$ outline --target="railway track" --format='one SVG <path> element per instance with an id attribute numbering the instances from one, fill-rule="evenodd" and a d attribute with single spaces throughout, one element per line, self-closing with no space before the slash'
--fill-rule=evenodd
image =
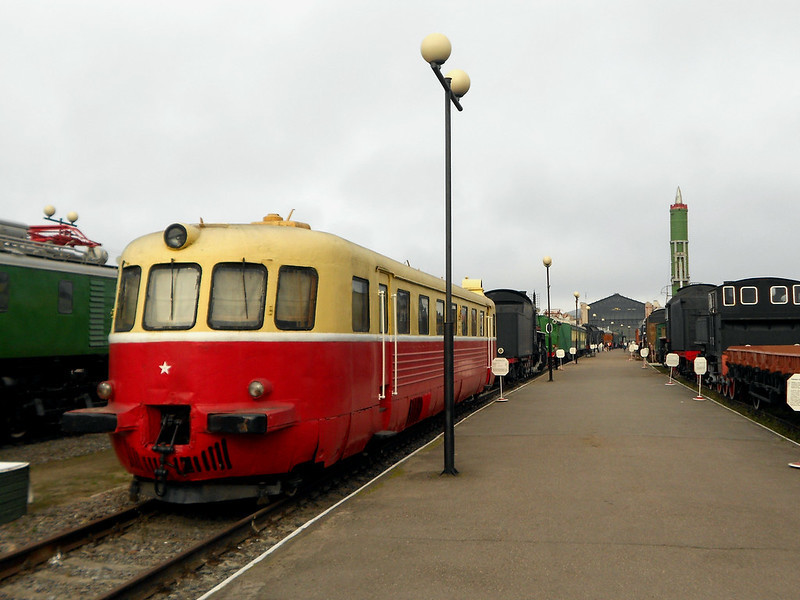
<path id="1" fill-rule="evenodd" d="M 0 600 L 40 600 L 54 597 L 53 592 L 58 589 L 57 597 L 81 597 L 87 600 L 162 598 L 194 598 L 220 581 L 317 514 L 328 508 L 408 454 L 437 436 L 443 427 L 440 418 L 425 422 L 365 453 L 330 469 L 324 477 L 305 486 L 292 498 L 284 498 L 256 511 L 246 511 L 247 502 L 199 507 L 173 506 L 151 501 L 55 535 L 0 557 Z M 457 406 L 457 420 L 490 403 L 499 393 L 495 390 Z M 186 588 L 186 592 L 175 591 L 175 587 Z M 231 513 L 221 517 L 221 511 Z"/>

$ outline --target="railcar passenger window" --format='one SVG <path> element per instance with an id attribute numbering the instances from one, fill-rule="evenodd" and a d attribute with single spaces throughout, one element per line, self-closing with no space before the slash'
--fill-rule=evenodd
<path id="1" fill-rule="evenodd" d="M 388 326 L 388 290 L 387 285 L 383 284 L 379 284 L 379 294 L 382 310 L 382 328 L 381 333 L 387 334 L 389 333 Z"/>
<path id="2" fill-rule="evenodd" d="M 208 325 L 213 329 L 222 330 L 244 330 L 261 329 L 263 322 L 268 273 L 264 265 L 253 263 L 237 262 L 235 263 L 220 263 L 215 266 L 212 273 L 211 293 L 209 303 Z"/>
<path id="3" fill-rule="evenodd" d="M 800 305 L 800 285 L 794 285 L 792 289 L 793 289 L 793 303 L 796 305 Z"/>
<path id="4" fill-rule="evenodd" d="M 397 290 L 397 334 L 410 334 L 410 292 L 403 290 Z"/>
<path id="5" fill-rule="evenodd" d="M 788 304 L 788 288 L 785 286 L 772 286 L 770 289 L 770 296 L 772 304 Z"/>
<path id="6" fill-rule="evenodd" d="M 436 300 L 436 335 L 444 335 L 444 326 L 445 304 L 444 300 Z"/>
<path id="7" fill-rule="evenodd" d="M 308 267 L 282 266 L 279 271 L 275 316 L 275 323 L 278 328 L 284 330 L 311 330 L 314 326 L 318 279 L 316 270 Z"/>
<path id="8" fill-rule="evenodd" d="M 462 305 L 460 314 L 461 330 L 461 335 L 465 336 L 468 335 L 468 308 Z"/>
<path id="9" fill-rule="evenodd" d="M 0 312 L 7 312 L 9 307 L 9 277 L 8 273 L 4 272 L 0 272 Z"/>
<path id="10" fill-rule="evenodd" d="M 134 324 L 138 301 L 138 297 L 141 278 L 141 266 L 127 266 L 122 269 L 116 306 L 114 332 L 126 332 L 131 330 Z"/>
<path id="11" fill-rule="evenodd" d="M 352 277 L 352 327 L 354 332 L 368 332 L 370 327 L 369 308 L 369 284 L 368 280 L 356 277 Z"/>
<path id="12" fill-rule="evenodd" d="M 480 311 L 479 318 L 479 325 L 480 329 L 479 333 L 480 337 L 484 337 L 485 333 L 484 326 L 485 326 L 484 322 L 485 318 L 484 311 Z"/>
<path id="13" fill-rule="evenodd" d="M 72 314 L 73 310 L 73 282 L 66 280 L 60 280 L 58 287 L 58 314 Z"/>
<path id="14" fill-rule="evenodd" d="M 477 317 L 477 309 L 473 308 L 471 310 L 471 332 L 472 336 L 478 336 Z"/>
<path id="15" fill-rule="evenodd" d="M 757 304 L 758 300 L 757 288 L 753 286 L 745 286 L 740 289 L 740 300 L 743 305 L 753 305 Z"/>
<path id="16" fill-rule="evenodd" d="M 418 305 L 418 331 L 420 335 L 429 335 L 429 297 L 420 294 Z"/>
<path id="17" fill-rule="evenodd" d="M 197 305 L 201 272 L 200 266 L 193 263 L 171 263 L 155 265 L 150 270 L 145 301 L 143 328 L 151 330 L 191 329 L 196 321 Z"/>
<path id="18" fill-rule="evenodd" d="M 734 306 L 736 297 L 735 292 L 735 288 L 732 286 L 723 286 L 723 302 L 724 306 Z"/>

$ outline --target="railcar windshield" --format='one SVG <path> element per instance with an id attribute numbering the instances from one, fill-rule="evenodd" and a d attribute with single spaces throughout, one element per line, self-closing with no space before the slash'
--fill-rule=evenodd
<path id="1" fill-rule="evenodd" d="M 219 263 L 213 269 L 208 324 L 213 329 L 259 329 L 263 324 L 264 309 L 267 284 L 267 270 L 262 264 L 242 263 Z"/>
<path id="2" fill-rule="evenodd" d="M 192 263 L 174 263 L 154 265 L 150 271 L 146 294 L 143 327 L 152 330 L 189 329 L 194 326 L 196 319 L 198 295 L 201 270 L 199 265 Z"/>
<path id="3" fill-rule="evenodd" d="M 314 328 L 318 277 L 315 269 L 307 267 L 281 266 L 278 275 L 278 284 L 275 313 L 275 326 L 283 330 L 309 330 Z"/>
<path id="4" fill-rule="evenodd" d="M 138 300 L 139 289 L 141 277 L 141 266 L 127 266 L 122 269 L 118 294 L 115 319 L 114 332 L 126 332 L 131 330 L 134 324 Z"/>

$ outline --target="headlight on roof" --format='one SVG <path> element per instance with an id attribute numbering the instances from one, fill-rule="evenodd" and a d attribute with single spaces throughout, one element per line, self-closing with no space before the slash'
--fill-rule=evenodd
<path id="1" fill-rule="evenodd" d="M 176 223 L 167 227 L 164 232 L 164 241 L 167 247 L 176 250 L 185 248 L 196 240 L 200 232 L 198 228 L 191 225 L 187 225 Z"/>

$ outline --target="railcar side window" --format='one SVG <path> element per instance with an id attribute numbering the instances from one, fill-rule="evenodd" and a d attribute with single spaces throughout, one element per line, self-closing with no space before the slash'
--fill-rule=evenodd
<path id="1" fill-rule="evenodd" d="M 397 334 L 410 334 L 410 292 L 403 290 L 397 290 Z"/>
<path id="2" fill-rule="evenodd" d="M 735 288 L 732 286 L 723 286 L 723 302 L 724 306 L 734 306 L 736 299 Z"/>
<path id="3" fill-rule="evenodd" d="M 354 332 L 368 332 L 370 327 L 369 308 L 369 284 L 368 280 L 356 277 L 352 277 L 352 327 Z"/>
<path id="4" fill-rule="evenodd" d="M 471 319 L 471 336 L 478 336 L 477 317 L 477 309 L 472 308 L 470 313 Z"/>
<path id="5" fill-rule="evenodd" d="M 486 325 L 484 324 L 485 318 L 484 311 L 480 311 L 479 318 L 479 326 L 480 328 L 479 333 L 480 337 L 484 337 L 485 333 L 484 326 Z"/>
<path id="6" fill-rule="evenodd" d="M 131 330 L 134 324 L 137 307 L 139 290 L 141 278 L 141 266 L 127 266 L 122 269 L 116 306 L 114 332 L 126 332 Z"/>
<path id="7" fill-rule="evenodd" d="M 800 285 L 793 285 L 793 303 L 796 305 L 800 305 Z"/>
<path id="8" fill-rule="evenodd" d="M 263 323 L 265 300 L 267 285 L 267 270 L 264 265 L 253 263 L 220 263 L 215 266 L 212 273 L 211 293 L 209 303 L 208 325 L 213 329 L 224 330 L 243 330 L 260 329 Z"/>
<path id="9" fill-rule="evenodd" d="M 8 273 L 4 272 L 0 272 L 0 312 L 7 312 L 9 307 L 9 277 Z"/>
<path id="10" fill-rule="evenodd" d="M 740 289 L 740 300 L 743 305 L 755 305 L 758 301 L 758 297 L 757 288 L 753 286 L 745 286 Z"/>
<path id="11" fill-rule="evenodd" d="M 418 333 L 421 335 L 428 335 L 430 330 L 429 323 L 430 325 L 429 310 L 429 297 L 420 294 L 418 301 Z"/>
<path id="12" fill-rule="evenodd" d="M 60 280 L 58 287 L 58 314 L 72 314 L 73 310 L 73 282 L 66 280 Z"/>
<path id="13" fill-rule="evenodd" d="M 309 267 L 281 266 L 279 272 L 275 317 L 275 325 L 281 330 L 310 330 L 314 328 L 318 278 L 316 270 Z"/>
<path id="14" fill-rule="evenodd" d="M 379 284 L 379 295 L 381 303 L 383 319 L 382 317 L 382 326 L 381 333 L 388 334 L 388 317 L 389 319 L 388 310 L 388 287 L 384 284 Z"/>
<path id="15" fill-rule="evenodd" d="M 460 315 L 461 331 L 461 335 L 465 336 L 468 335 L 468 309 L 465 305 L 461 307 Z"/>
<path id="16" fill-rule="evenodd" d="M 772 304 L 788 304 L 788 288 L 785 286 L 772 286 L 770 289 L 770 298 Z"/>
<path id="17" fill-rule="evenodd" d="M 150 270 L 145 300 L 143 328 L 151 330 L 191 329 L 195 324 L 201 271 L 200 266 L 193 263 L 172 263 L 155 265 Z"/>
<path id="18" fill-rule="evenodd" d="M 436 300 L 436 335 L 444 335 L 444 325 L 445 303 L 443 300 Z"/>

